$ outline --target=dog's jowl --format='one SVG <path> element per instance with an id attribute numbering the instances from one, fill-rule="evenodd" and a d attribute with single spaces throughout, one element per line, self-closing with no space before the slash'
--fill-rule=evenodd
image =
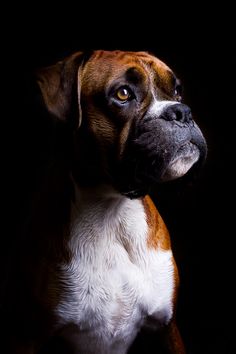
<path id="1" fill-rule="evenodd" d="M 41 69 L 37 74 L 37 81 L 41 98 L 42 111 L 59 126 L 60 136 L 57 141 L 58 153 L 54 166 L 49 169 L 48 182 L 44 182 L 45 188 L 41 195 L 38 210 L 32 217 L 30 239 L 25 249 L 21 285 L 18 306 L 13 315 L 21 320 L 22 325 L 10 334 L 11 338 L 12 353 L 35 354 L 39 353 L 114 354 L 126 354 L 141 328 L 146 327 L 163 333 L 163 344 L 169 354 L 185 354 L 184 346 L 175 322 L 175 312 L 179 279 L 177 268 L 173 257 L 169 235 L 165 225 L 148 194 L 153 185 L 181 177 L 189 171 L 200 167 L 206 156 L 206 144 L 201 131 L 193 119 L 190 108 L 182 102 L 180 81 L 166 64 L 147 52 L 95 51 L 88 54 L 78 52 L 52 66 Z M 24 315 L 20 312 L 24 307 Z"/>

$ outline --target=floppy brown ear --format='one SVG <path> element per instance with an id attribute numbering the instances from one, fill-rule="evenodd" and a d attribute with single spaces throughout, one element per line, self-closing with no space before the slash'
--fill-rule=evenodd
<path id="1" fill-rule="evenodd" d="M 84 64 L 88 57 L 87 55 L 85 60 L 84 52 L 77 52 L 64 60 L 59 62 L 54 65 L 41 69 L 36 73 L 37 79 L 47 110 L 57 118 L 57 119 L 68 122 L 74 126 L 79 127 L 82 119 L 81 115 L 82 115 L 80 104 L 81 71 Z"/>

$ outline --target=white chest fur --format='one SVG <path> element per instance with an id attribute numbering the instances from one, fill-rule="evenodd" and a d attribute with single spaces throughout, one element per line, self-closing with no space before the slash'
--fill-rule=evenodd
<path id="1" fill-rule="evenodd" d="M 72 261 L 61 266 L 61 282 L 64 286 L 65 294 L 56 310 L 63 324 L 75 322 L 81 330 L 79 337 L 79 353 L 117 354 L 125 353 L 139 330 L 149 316 L 157 326 L 169 321 L 172 315 L 172 299 L 174 285 L 172 255 L 171 251 L 155 250 L 147 247 L 148 228 L 144 208 L 141 200 L 130 200 L 119 195 L 110 194 L 105 198 L 98 194 L 89 193 L 79 195 L 79 203 L 73 205 L 70 242 L 69 246 L 73 256 Z"/>

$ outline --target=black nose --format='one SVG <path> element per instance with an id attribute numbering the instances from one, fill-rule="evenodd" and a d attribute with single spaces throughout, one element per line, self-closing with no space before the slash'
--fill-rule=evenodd
<path id="1" fill-rule="evenodd" d="M 183 104 L 173 104 L 166 108 L 162 113 L 160 117 L 166 120 L 171 121 L 175 120 L 184 123 L 189 123 L 192 119 L 192 115 L 191 110 L 187 105 Z"/>

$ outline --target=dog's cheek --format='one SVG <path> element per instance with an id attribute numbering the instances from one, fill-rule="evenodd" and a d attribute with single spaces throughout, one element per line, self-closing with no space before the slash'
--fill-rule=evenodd
<path id="1" fill-rule="evenodd" d="M 194 144 L 198 146 L 200 153 L 200 158 L 202 162 L 204 162 L 206 158 L 207 154 L 207 144 L 202 132 L 196 123 L 194 121 L 194 125 L 191 131 L 191 140 Z"/>
<path id="2" fill-rule="evenodd" d="M 123 127 L 119 136 L 118 149 L 118 158 L 119 160 L 124 152 L 124 151 L 126 144 L 127 140 L 128 142 L 131 127 L 132 123 L 132 121 L 130 120 L 128 121 L 127 121 Z"/>
<path id="3" fill-rule="evenodd" d="M 90 113 L 88 117 L 88 121 L 89 129 L 91 133 L 98 141 L 100 146 L 103 146 L 104 148 L 109 147 L 112 145 L 117 135 L 115 126 L 111 122 L 111 121 L 107 119 L 104 115 L 96 113 Z"/>
<path id="4" fill-rule="evenodd" d="M 132 130 L 132 133 L 130 138 L 130 142 L 133 146 L 133 150 L 135 150 L 137 155 L 141 155 L 145 159 L 152 159 L 164 161 L 170 159 L 175 145 L 175 139 L 172 138 L 172 132 L 169 126 L 162 122 L 158 121 L 152 119 L 152 121 L 145 121 L 140 124 L 136 124 Z"/>

